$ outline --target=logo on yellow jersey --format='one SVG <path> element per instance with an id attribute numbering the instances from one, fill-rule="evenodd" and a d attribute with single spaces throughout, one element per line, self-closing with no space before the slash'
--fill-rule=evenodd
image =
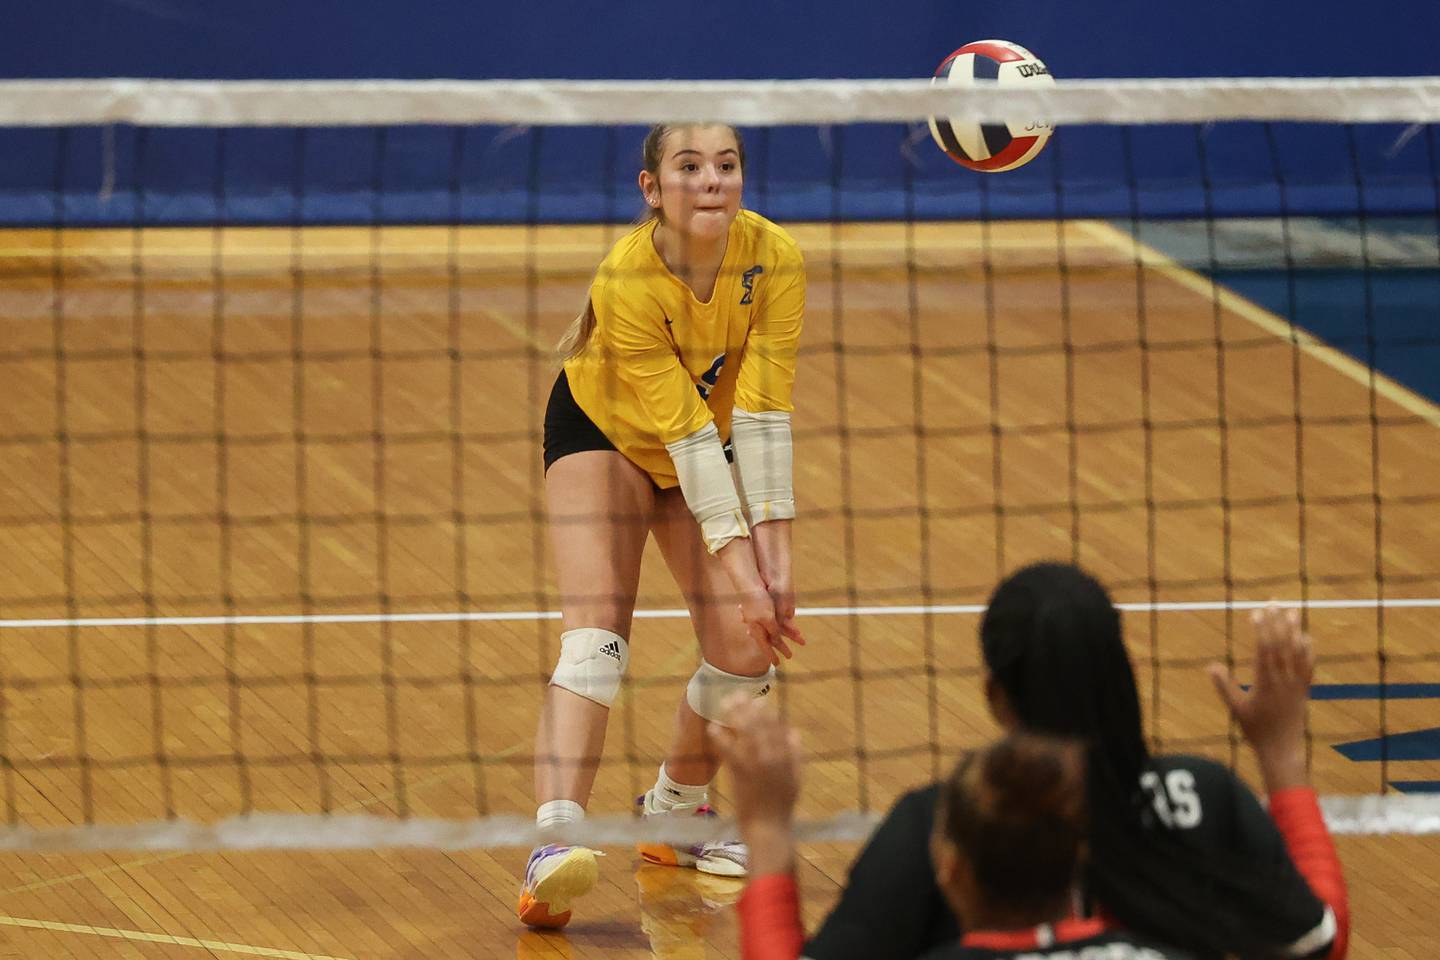
<path id="1" fill-rule="evenodd" d="M 752 303 L 753 297 L 753 285 L 756 276 L 763 273 L 764 269 L 762 265 L 757 264 L 742 274 L 742 287 L 744 292 L 739 302 L 740 305 L 748 305 Z"/>
<path id="2" fill-rule="evenodd" d="M 724 352 L 715 357 L 708 369 L 699 379 L 696 385 L 701 398 L 707 400 L 717 383 L 726 358 Z"/>

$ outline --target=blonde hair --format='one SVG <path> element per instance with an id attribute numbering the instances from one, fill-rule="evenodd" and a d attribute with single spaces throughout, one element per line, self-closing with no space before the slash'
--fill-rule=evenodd
<path id="1" fill-rule="evenodd" d="M 584 351 L 593 333 L 596 323 L 593 305 L 587 296 L 585 309 L 573 320 L 557 343 L 556 350 L 563 362 L 573 359 Z M 658 176 L 665 143 L 671 133 L 684 127 L 695 126 L 700 124 L 661 124 L 651 126 L 642 144 L 642 167 L 653 176 Z M 663 219 L 663 215 L 659 209 L 646 204 L 634 222 L 637 226 L 652 220 Z M 736 143 L 740 167 L 743 172 L 745 162 L 745 146 L 739 130 L 731 126 Z"/>
<path id="2" fill-rule="evenodd" d="M 567 361 L 576 357 L 583 352 L 588 343 L 596 325 L 596 319 L 593 306 L 587 295 L 585 308 L 571 323 L 557 344 L 556 350 L 562 361 Z"/>

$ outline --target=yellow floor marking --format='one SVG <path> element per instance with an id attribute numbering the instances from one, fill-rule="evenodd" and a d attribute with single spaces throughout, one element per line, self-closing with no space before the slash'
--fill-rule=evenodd
<path id="1" fill-rule="evenodd" d="M 350 960 L 341 957 L 253 946 L 242 944 L 150 933 L 141 931 L 4 916 L 0 916 L 0 925 L 67 933 L 90 935 L 113 939 L 191 947 L 213 951 L 287 960 Z"/>
<path id="2" fill-rule="evenodd" d="M 1302 352 L 1369 390 L 1371 373 L 1368 367 L 1303 330 L 1293 327 L 1284 319 L 1193 270 L 1109 224 L 1098 221 L 1078 221 L 1079 225 L 1094 238 L 1139 258 L 1143 266 L 1206 298 L 1215 300 L 1225 310 L 1247 320 L 1266 332 L 1287 341 L 1293 337 Z M 1376 393 L 1434 426 L 1440 427 L 1440 407 L 1377 371 L 1373 375 Z"/>

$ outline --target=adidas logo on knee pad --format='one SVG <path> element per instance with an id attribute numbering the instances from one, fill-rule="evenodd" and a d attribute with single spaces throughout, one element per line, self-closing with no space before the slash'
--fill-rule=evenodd
<path id="1" fill-rule="evenodd" d="M 611 705 L 619 692 L 622 678 L 628 664 L 628 646 L 624 638 L 610 631 L 597 628 L 579 628 L 562 634 L 560 656 L 551 679 L 552 684 L 607 707 Z"/>

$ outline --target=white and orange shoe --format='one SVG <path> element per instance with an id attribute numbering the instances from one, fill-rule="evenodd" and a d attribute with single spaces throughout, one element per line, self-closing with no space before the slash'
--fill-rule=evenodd
<path id="1" fill-rule="evenodd" d="M 517 915 L 522 922 L 531 927 L 557 929 L 566 925 L 571 918 L 571 901 L 589 892 L 598 880 L 597 851 L 579 846 L 553 844 L 536 848 L 530 856 L 517 908 Z"/>
<path id="2" fill-rule="evenodd" d="M 748 848 L 740 841 L 708 841 L 683 847 L 654 843 L 637 843 L 637 850 L 647 863 L 692 868 L 707 874 L 728 877 L 744 877 L 748 875 Z M 669 811 L 657 811 L 653 809 L 650 790 L 637 800 L 637 806 L 644 818 L 679 816 L 717 817 L 716 811 L 708 804 L 692 807 L 678 807 Z"/>

